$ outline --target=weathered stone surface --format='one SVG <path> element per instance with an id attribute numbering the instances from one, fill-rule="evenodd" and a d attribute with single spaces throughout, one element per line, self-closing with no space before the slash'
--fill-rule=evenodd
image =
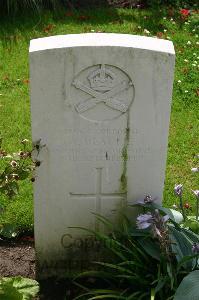
<path id="1" fill-rule="evenodd" d="M 161 200 L 164 182 L 170 110 L 172 91 L 174 64 L 174 50 L 172 42 L 159 39 L 119 34 L 104 34 L 100 33 L 49 37 L 31 41 L 30 50 L 31 102 L 33 142 L 41 139 L 42 148 L 37 158 L 42 162 L 38 171 L 34 189 L 35 213 L 35 242 L 39 262 L 60 260 L 66 258 L 66 254 L 72 258 L 72 244 L 77 236 L 82 235 L 79 230 L 67 228 L 73 226 L 79 226 L 98 229 L 99 225 L 92 212 L 104 215 L 110 219 L 114 219 L 117 215 L 116 210 L 121 209 L 128 203 L 132 203 L 148 194 Z"/>

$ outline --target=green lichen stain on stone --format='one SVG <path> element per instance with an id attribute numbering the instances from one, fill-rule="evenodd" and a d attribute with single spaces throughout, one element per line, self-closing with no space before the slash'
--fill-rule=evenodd
<path id="1" fill-rule="evenodd" d="M 130 132 L 129 128 L 127 125 L 126 132 L 124 141 L 124 145 L 122 151 L 122 161 L 123 163 L 122 174 L 120 178 L 120 189 L 122 193 L 126 193 L 127 191 L 127 175 L 126 177 L 127 169 L 128 153 L 129 134 Z"/>

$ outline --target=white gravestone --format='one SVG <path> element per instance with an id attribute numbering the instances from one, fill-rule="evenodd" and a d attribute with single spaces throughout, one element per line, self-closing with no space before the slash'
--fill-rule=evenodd
<path id="1" fill-rule="evenodd" d="M 74 259 L 70 253 L 72 247 L 83 233 L 79 230 L 68 228 L 74 226 L 101 229 L 93 213 L 101 214 L 112 220 L 116 220 L 117 216 L 116 212 L 148 194 L 156 197 L 161 201 L 164 183 L 169 123 L 173 78 L 175 54 L 172 42 L 154 38 L 118 34 L 94 33 L 50 37 L 32 40 L 30 46 L 31 109 L 32 117 L 32 130 L 33 142 L 40 140 L 42 146 L 37 157 L 41 164 L 37 171 L 34 189 L 35 223 L 35 244 L 40 267 L 46 263 L 52 269 L 58 268 L 67 258 Z"/>

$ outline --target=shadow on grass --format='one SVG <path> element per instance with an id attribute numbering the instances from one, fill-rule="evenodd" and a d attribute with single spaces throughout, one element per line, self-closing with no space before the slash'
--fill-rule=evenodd
<path id="1" fill-rule="evenodd" d="M 27 12 L 23 14 L 10 17 L 2 17 L 0 20 L 0 40 L 4 48 L 5 47 L 9 47 L 16 43 L 22 39 L 29 43 L 30 39 L 59 34 L 60 27 L 67 28 L 67 33 L 86 32 L 91 31 L 92 27 L 96 27 L 110 24 L 110 31 L 114 30 L 113 29 L 112 25 L 116 24 L 121 25 L 124 23 L 136 24 L 144 28 L 155 34 L 164 29 L 162 22 L 163 18 L 167 13 L 167 9 L 163 8 L 160 10 L 149 9 L 145 10 L 141 9 L 119 9 L 112 7 L 107 7 L 107 4 L 103 9 L 101 4 L 101 7 L 82 9 L 75 9 L 77 8 L 70 9 L 66 7 L 53 12 L 48 10 L 43 10 L 40 12 L 32 12 L 28 14 Z"/>

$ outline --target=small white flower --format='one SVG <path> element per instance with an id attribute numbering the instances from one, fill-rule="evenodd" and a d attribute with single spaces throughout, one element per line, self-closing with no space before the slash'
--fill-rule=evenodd
<path id="1" fill-rule="evenodd" d="M 167 29 L 162 30 L 166 33 L 167 31 Z"/>
<path id="2" fill-rule="evenodd" d="M 198 38 L 198 34 L 196 34 L 195 37 Z"/>
<path id="3" fill-rule="evenodd" d="M 188 40 L 187 45 L 191 45 L 191 41 L 189 41 Z"/>
<path id="4" fill-rule="evenodd" d="M 195 32 L 195 29 L 193 29 L 192 32 Z"/>
<path id="5" fill-rule="evenodd" d="M 171 18 L 170 21 L 173 21 L 173 18 Z"/>
<path id="6" fill-rule="evenodd" d="M 167 39 L 170 40 L 172 38 L 168 36 L 167 35 Z"/>
<path id="7" fill-rule="evenodd" d="M 149 34 L 151 34 L 149 33 L 151 32 L 146 29 L 144 29 L 144 33 Z"/>
<path id="8" fill-rule="evenodd" d="M 186 93 L 188 93 L 188 90 L 183 91 Z"/>
<path id="9" fill-rule="evenodd" d="M 197 198 L 199 198 L 199 190 L 192 190 L 192 191 Z"/>
<path id="10" fill-rule="evenodd" d="M 179 83 L 181 83 L 181 80 L 176 81 Z"/>
<path id="11" fill-rule="evenodd" d="M 25 144 L 29 142 L 29 140 L 28 139 L 24 139 L 20 142 L 23 144 Z"/>
<path id="12" fill-rule="evenodd" d="M 95 30 L 93 29 L 91 29 L 91 32 L 95 32 Z"/>
<path id="13" fill-rule="evenodd" d="M 174 21 L 171 23 L 174 25 L 177 23 Z"/>
<path id="14" fill-rule="evenodd" d="M 0 94 L 1 97 L 3 94 Z"/>
<path id="15" fill-rule="evenodd" d="M 185 25 L 188 25 L 188 22 L 184 22 Z"/>
<path id="16" fill-rule="evenodd" d="M 163 16 L 163 20 L 166 20 L 168 18 L 164 17 Z"/>
<path id="17" fill-rule="evenodd" d="M 195 67 L 196 65 L 197 64 L 193 64 L 191 65 Z"/>
<path id="18" fill-rule="evenodd" d="M 196 58 L 199 60 L 199 57 Z"/>
<path id="19" fill-rule="evenodd" d="M 175 209 L 177 209 L 179 207 L 175 204 L 174 204 L 171 206 Z"/>
<path id="20" fill-rule="evenodd" d="M 138 29 L 141 29 L 141 26 L 138 26 Z"/>
<path id="21" fill-rule="evenodd" d="M 190 170 L 193 172 L 199 172 L 199 168 L 195 167 Z"/>
<path id="22" fill-rule="evenodd" d="M 199 45 L 199 42 L 196 42 L 196 45 Z"/>
<path id="23" fill-rule="evenodd" d="M 184 62 L 188 62 L 188 60 L 186 59 L 184 59 Z"/>

